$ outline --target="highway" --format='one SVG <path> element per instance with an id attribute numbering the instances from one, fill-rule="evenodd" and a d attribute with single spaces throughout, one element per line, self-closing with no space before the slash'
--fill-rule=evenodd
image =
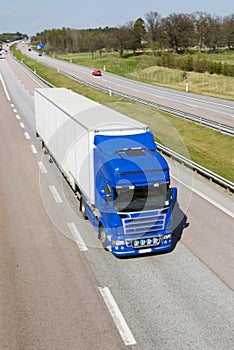
<path id="1" fill-rule="evenodd" d="M 27 50 L 27 45 L 21 44 L 17 45 L 21 51 L 27 56 L 56 69 L 74 75 L 83 80 L 95 83 L 111 90 L 117 90 L 130 95 L 181 111 L 199 116 L 229 126 L 233 127 L 234 123 L 234 102 L 232 101 L 225 100 L 178 91 L 139 82 L 118 76 L 105 71 L 103 71 L 103 76 L 99 77 L 93 77 L 91 73 L 93 69 L 56 59 L 45 55 L 39 57 L 37 52 Z"/>
<path id="2" fill-rule="evenodd" d="M 179 191 L 178 205 L 174 208 L 175 230 L 173 249 L 170 253 L 131 259 L 118 259 L 102 249 L 96 233 L 88 221 L 84 221 L 79 213 L 77 200 L 55 165 L 49 161 L 48 156 L 42 153 L 39 140 L 35 136 L 35 127 L 33 90 L 41 84 L 24 71 L 20 65 L 9 57 L 0 61 L 0 71 L 2 78 L 0 85 L 1 114 L 0 143 L 0 219 L 0 292 L 0 348 L 12 350 L 44 349 L 48 350 L 77 349 L 120 349 L 129 348 L 139 350 L 185 350 L 189 349 L 216 350 L 233 348 L 234 310 L 234 280 L 233 195 L 200 177 L 169 159 L 173 180 Z"/>

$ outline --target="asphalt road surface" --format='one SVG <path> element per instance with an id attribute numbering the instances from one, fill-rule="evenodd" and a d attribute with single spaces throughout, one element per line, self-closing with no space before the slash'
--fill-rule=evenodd
<path id="1" fill-rule="evenodd" d="M 39 168 L 29 143 L 22 131 L 22 122 L 18 122 L 16 115 L 7 101 L 1 84 L 0 89 L 1 110 L 0 119 L 1 128 L 0 147 L 1 166 L 0 171 L 0 267 L 0 349 L 34 349 L 119 349 L 123 348 L 123 342 L 105 305 L 102 297 L 98 290 L 98 283 L 88 265 L 85 256 L 78 250 L 74 241 L 64 237 L 52 222 L 43 205 L 40 193 Z"/>
<path id="2" fill-rule="evenodd" d="M 174 162 L 170 162 L 173 180 L 179 191 L 178 205 L 175 210 L 175 224 L 174 247 L 170 253 L 131 259 L 118 259 L 103 250 L 90 223 L 82 219 L 77 209 L 78 205 L 75 197 L 54 163 L 50 163 L 47 155 L 42 154 L 39 141 L 35 136 L 33 89 L 39 85 L 8 57 L 0 62 L 0 72 L 3 78 L 0 88 L 1 111 L 0 116 L 0 286 L 0 349 L 18 350 L 45 349 L 51 350 L 74 349 L 117 349 L 130 348 L 140 350 L 179 350 L 196 349 L 208 350 L 233 349 L 234 270 L 233 207 L 233 195 L 197 176 Z"/>

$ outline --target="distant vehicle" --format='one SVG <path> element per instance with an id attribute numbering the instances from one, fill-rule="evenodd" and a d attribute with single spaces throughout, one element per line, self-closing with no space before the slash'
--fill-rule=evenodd
<path id="1" fill-rule="evenodd" d="M 4 50 L 1 50 L 0 53 L 0 58 L 5 58 Z"/>
<path id="2" fill-rule="evenodd" d="M 92 73 L 92 75 L 97 76 L 102 76 L 102 74 L 101 70 L 94 70 Z"/>

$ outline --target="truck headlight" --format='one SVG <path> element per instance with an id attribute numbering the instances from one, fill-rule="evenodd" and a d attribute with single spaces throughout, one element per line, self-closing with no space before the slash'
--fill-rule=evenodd
<path id="1" fill-rule="evenodd" d="M 125 241 L 123 240 L 113 240 L 111 241 L 113 245 L 120 246 L 125 245 Z"/>
<path id="2" fill-rule="evenodd" d="M 172 236 L 172 234 L 166 234 L 168 235 L 163 235 L 162 238 L 164 240 L 170 239 Z"/>

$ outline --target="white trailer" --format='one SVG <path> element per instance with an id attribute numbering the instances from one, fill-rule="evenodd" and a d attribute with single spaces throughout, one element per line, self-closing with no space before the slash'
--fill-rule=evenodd
<path id="1" fill-rule="evenodd" d="M 35 90 L 35 106 L 36 128 L 37 135 L 41 137 L 43 144 L 49 152 L 74 189 L 83 195 L 89 204 L 94 204 L 94 175 L 93 152 L 94 145 L 93 142 L 95 134 L 108 135 L 129 135 L 147 132 L 148 128 L 146 125 L 82 96 L 64 88 L 40 88 Z"/>

